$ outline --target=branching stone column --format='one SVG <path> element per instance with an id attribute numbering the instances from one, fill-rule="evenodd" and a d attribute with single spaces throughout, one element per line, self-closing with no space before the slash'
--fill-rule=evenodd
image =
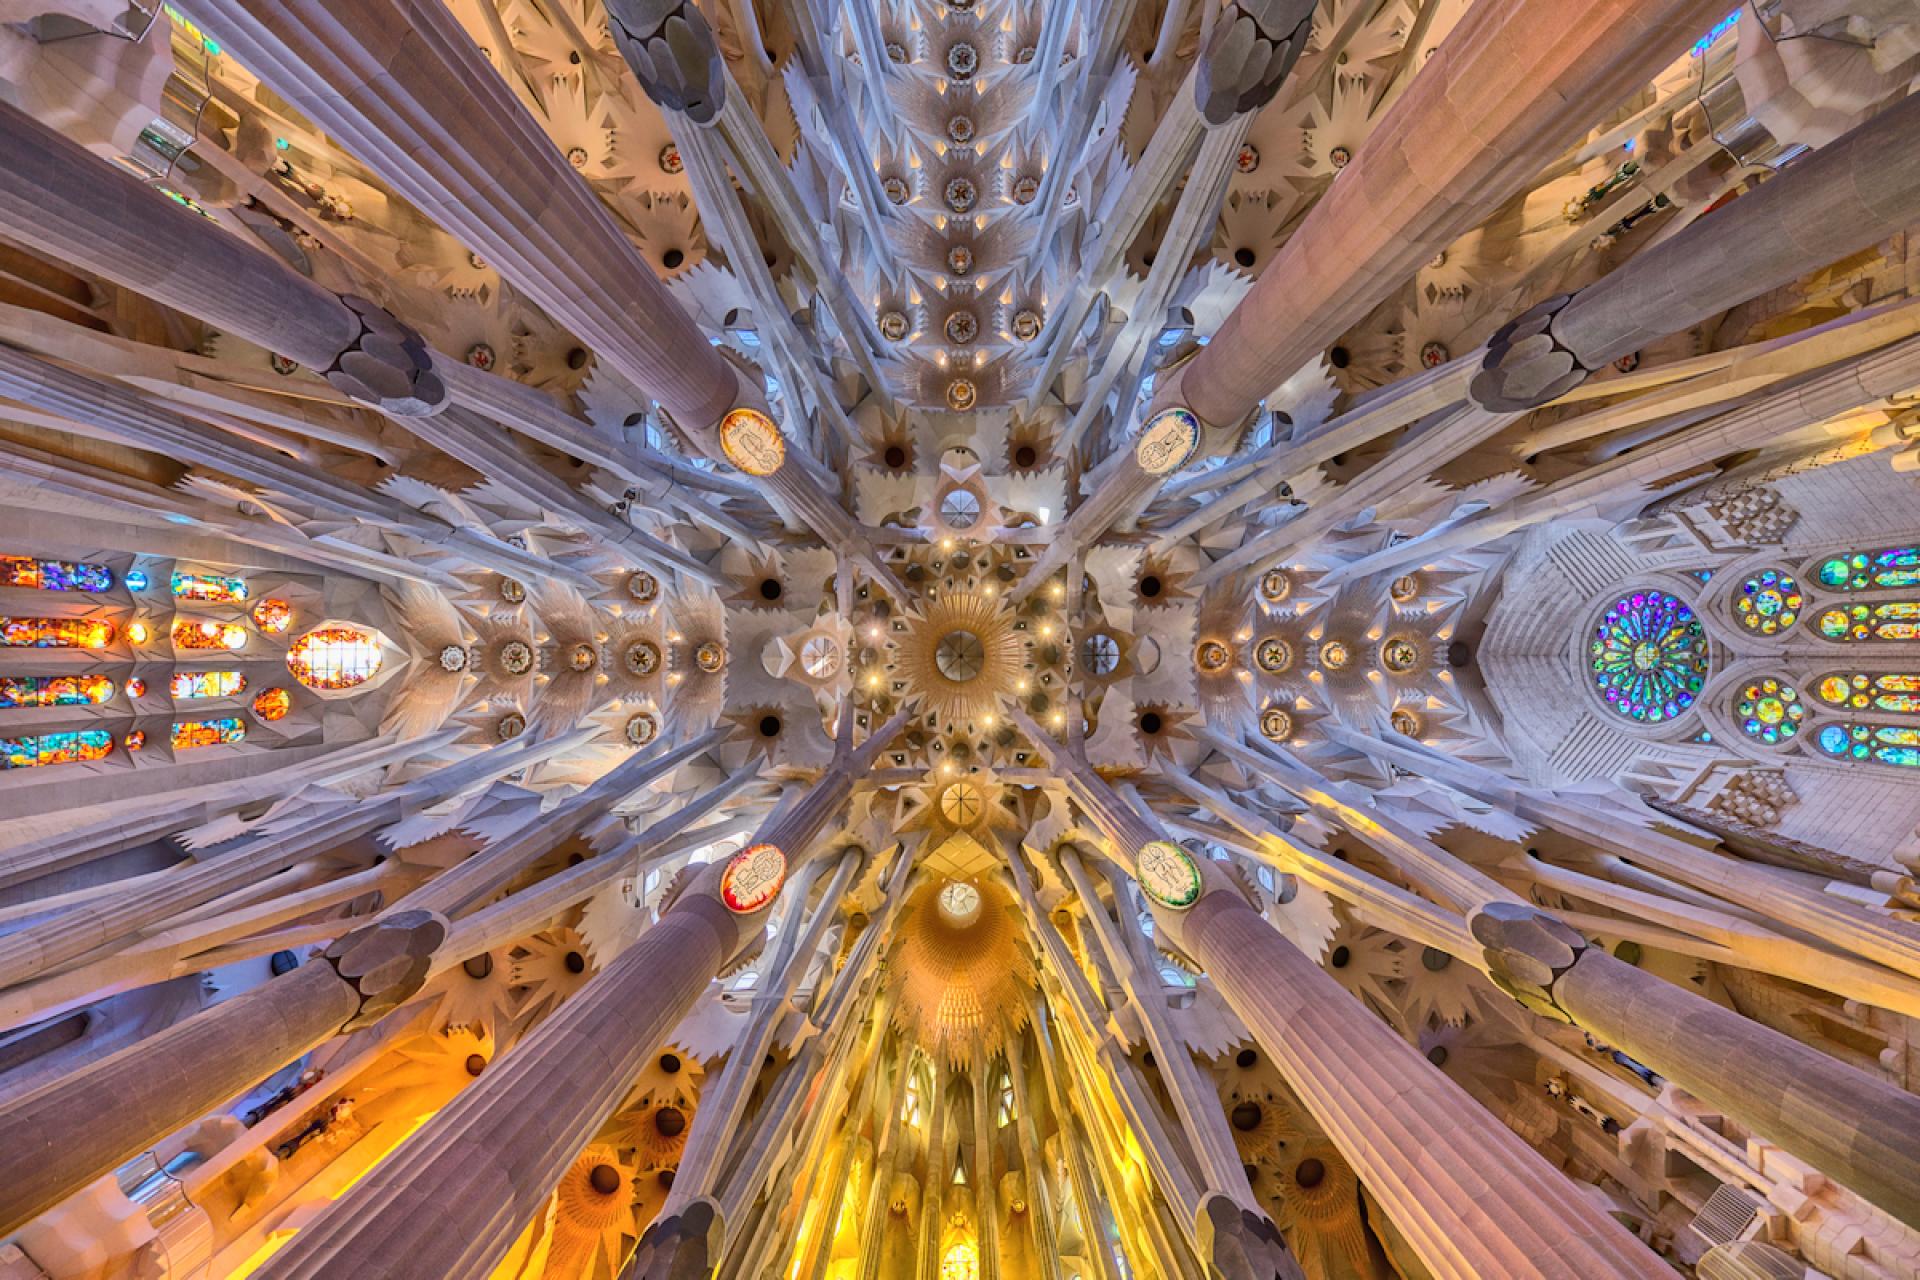
<path id="1" fill-rule="evenodd" d="M 1920 1227 L 1920 1097 L 1613 957 L 1558 921 L 1524 904 L 1492 903 L 1474 913 L 1471 930 L 1486 947 L 1485 964 L 1495 982 L 1529 1009 L 1578 1026 L 1614 1046 L 1906 1222 Z"/>
<path id="2" fill-rule="evenodd" d="M 1065 779 L 1071 795 L 1107 837 L 1117 860 L 1133 874 L 1154 909 L 1158 935 L 1194 959 L 1246 1025 L 1436 1277 L 1538 1275 L 1591 1280 L 1595 1277 L 1652 1277 L 1670 1274 L 1662 1262 L 1556 1170 L 1273 928 L 1249 899 L 1248 890 L 1209 859 L 1197 859 L 1169 842 L 1087 767 L 1027 720 L 1021 727 Z"/>
<path id="3" fill-rule="evenodd" d="M 1920 1221 L 1920 1097 L 1590 945 L 1579 933 L 1382 811 L 1357 809 L 1305 765 L 1281 761 L 1265 743 L 1249 749 L 1205 729 L 1202 738 L 1238 763 L 1288 790 L 1325 819 L 1341 824 L 1414 883 L 1465 917 L 1473 946 L 1451 939 L 1440 949 L 1479 968 L 1528 1009 L 1580 1027 L 1623 1050 L 1741 1124 L 1909 1222 Z M 1795 939 L 1780 939 L 1779 948 L 1798 947 Z"/>
<path id="4" fill-rule="evenodd" d="M 1495 334 L 1471 395 L 1481 406 L 1504 413 L 1532 409 L 1564 395 L 1614 359 L 1633 353 L 1649 341 L 1690 327 L 1825 264 L 1897 234 L 1920 218 L 1920 100 L 1910 96 L 1788 168 L 1783 174 L 1632 260 L 1631 265 L 1586 288 L 1541 302 Z"/>
<path id="5" fill-rule="evenodd" d="M 427 215 L 475 251 L 618 370 L 662 403 L 675 423 L 702 452 L 740 465 L 832 546 L 857 545 L 852 521 L 820 476 L 786 454 L 761 393 L 708 340 L 618 227 L 598 199 L 440 0 L 200 0 L 195 14 L 218 28 L 227 51 Z M 641 75 L 698 120 L 719 111 L 719 53 L 696 7 L 658 6 L 655 24 L 625 29 L 620 11 L 609 14 L 623 50 L 648 49 Z M 752 413 L 752 450 L 729 445 L 722 421 L 736 409 Z"/>
<path id="6" fill-rule="evenodd" d="M 138 930 L 162 924 L 178 914 L 257 882 L 488 780 L 576 746 L 596 735 L 591 728 L 539 743 L 526 738 L 490 748 L 407 785 L 358 803 L 341 797 L 300 815 L 299 819 L 232 842 L 233 847 L 208 853 L 199 861 L 169 868 L 161 882 L 114 893 L 77 905 L 0 937 L 0 986 L 9 986 L 57 969 L 95 949 L 108 947 Z"/>
<path id="7" fill-rule="evenodd" d="M 397 416 L 426 416 L 444 407 L 448 397 L 422 337 L 366 298 L 336 296 L 175 202 L 165 199 L 125 170 L 109 164 L 10 105 L 0 104 L 0 169 L 10 178 L 0 193 L 0 232 L 58 261 L 67 261 L 258 343 L 319 372 L 339 391 Z"/>
<path id="8" fill-rule="evenodd" d="M 339 1032 L 371 1024 L 416 992 L 426 979 L 433 951 L 446 936 L 445 920 L 428 912 L 409 912 L 378 921 L 339 938 L 322 957 L 62 1077 L 0 1109 L 0 1236 L 9 1233 L 92 1181 Z"/>
<path id="9" fill-rule="evenodd" d="M 1530 181 L 1599 117 L 1641 87 L 1725 13 L 1720 0 L 1597 0 L 1572 6 L 1560 0 L 1482 0 L 1471 7 L 1412 82 L 1201 355 L 1160 386 L 1154 408 L 1186 406 L 1208 424 L 1237 425 L 1275 387 L 1408 279 L 1416 270 Z"/>
<path id="10" fill-rule="evenodd" d="M 486 1278 L 551 1192 L 564 1170 L 618 1106 L 646 1062 L 724 967 L 760 937 L 777 896 L 787 850 L 802 853 L 843 807 L 856 779 L 905 722 L 904 710 L 857 749 L 841 755 L 822 778 L 762 828 L 754 844 L 726 862 L 707 865 L 672 897 L 659 921 L 554 1014 L 260 1268 L 262 1280 L 316 1279 L 380 1274 L 403 1257 L 411 1273 L 451 1280 Z M 678 1227 L 695 1250 L 706 1248 L 712 1216 L 689 1211 Z"/>

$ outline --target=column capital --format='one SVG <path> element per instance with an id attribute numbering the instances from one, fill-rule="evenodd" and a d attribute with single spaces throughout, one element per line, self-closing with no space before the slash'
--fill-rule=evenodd
<path id="1" fill-rule="evenodd" d="M 1204 1201 L 1197 1226 L 1197 1235 L 1210 1265 L 1209 1274 L 1227 1280 L 1293 1280 L 1304 1275 L 1273 1222 L 1264 1215 L 1242 1207 L 1225 1196 L 1216 1194 Z"/>
<path id="2" fill-rule="evenodd" d="M 701 1197 L 676 1214 L 654 1221 L 645 1231 L 625 1269 L 621 1273 L 621 1280 L 689 1280 L 710 1275 L 721 1255 L 725 1237 L 720 1209 L 711 1198 Z"/>
<path id="3" fill-rule="evenodd" d="M 1196 102 L 1208 124 L 1221 125 L 1243 113 L 1256 111 L 1271 101 L 1303 51 L 1311 29 L 1316 0 L 1232 0 L 1216 17 L 1210 40 L 1200 56 L 1195 83 Z"/>
<path id="4" fill-rule="evenodd" d="M 1481 370 L 1473 379 L 1468 393 L 1473 402 L 1490 412 L 1518 413 L 1542 406 L 1579 387 L 1594 372 L 1553 330 L 1553 320 L 1579 296 L 1571 293 L 1554 296 L 1530 308 L 1498 330 L 1490 340 Z"/>
<path id="5" fill-rule="evenodd" d="M 1565 924 L 1538 910 L 1517 903 L 1491 902 L 1474 911 L 1469 919 L 1469 931 L 1483 946 L 1489 974 L 1494 983 L 1529 1010 L 1570 1024 L 1575 1020 L 1557 1002 L 1554 987 L 1590 947 L 1586 939 Z"/>
<path id="6" fill-rule="evenodd" d="M 322 957 L 358 996 L 359 1008 L 340 1030 L 350 1031 L 374 1024 L 422 988 L 430 973 L 433 957 L 450 930 L 447 920 L 435 911 L 411 910 L 399 912 L 347 933 L 327 948 Z"/>
<path id="7" fill-rule="evenodd" d="M 441 412 L 449 403 L 448 388 L 435 370 L 433 354 L 422 335 L 381 306 L 365 298 L 350 294 L 339 296 L 358 324 L 358 332 L 321 374 L 338 391 L 397 417 L 427 417 Z"/>
<path id="8" fill-rule="evenodd" d="M 607 0 L 607 14 L 614 41 L 648 96 L 661 108 L 681 112 L 698 125 L 709 125 L 719 117 L 726 100 L 726 71 L 714 32 L 693 0 Z"/>

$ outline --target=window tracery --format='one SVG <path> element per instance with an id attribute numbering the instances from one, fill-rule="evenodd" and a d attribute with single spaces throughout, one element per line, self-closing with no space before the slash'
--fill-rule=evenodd
<path id="1" fill-rule="evenodd" d="M 41 618 L 0 617 L 0 643 L 7 647 L 103 649 L 112 643 L 116 630 L 113 622 L 107 619 Z"/>
<path id="2" fill-rule="evenodd" d="M 336 690 L 352 688 L 365 683 L 379 673 L 384 662 L 377 636 L 361 628 L 342 625 L 319 628 L 299 638 L 288 651 L 286 662 L 291 675 L 306 687 L 319 690 Z"/>
<path id="3" fill-rule="evenodd" d="M 1590 666 L 1597 692 L 1611 710 L 1627 719 L 1652 724 L 1671 721 L 1689 709 L 1705 683 L 1709 668 L 1709 655 L 1704 628 L 1690 606 L 1667 592 L 1647 589 L 1621 596 L 1603 613 L 1589 646 Z"/>
<path id="4" fill-rule="evenodd" d="M 98 705 L 109 701 L 115 694 L 114 682 L 103 675 L 46 677 L 0 677 L 0 708 L 29 708 L 55 706 Z"/>
<path id="5" fill-rule="evenodd" d="M 103 730 L 69 731 L 0 739 L 0 769 L 10 770 L 66 763 L 98 761 L 107 757 L 112 749 L 112 734 Z"/>
<path id="6" fill-rule="evenodd" d="M 112 589 L 113 573 L 106 565 L 56 560 L 44 560 L 15 556 L 0 556 L 0 586 L 55 591 L 102 592 Z"/>

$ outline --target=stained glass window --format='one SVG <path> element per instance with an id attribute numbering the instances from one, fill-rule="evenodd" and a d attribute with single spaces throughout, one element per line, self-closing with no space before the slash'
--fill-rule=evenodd
<path id="1" fill-rule="evenodd" d="M 1920 674 L 1898 673 L 1856 673 L 1832 673 L 1819 679 L 1814 686 L 1815 694 L 1828 705 L 1858 709 L 1871 709 L 1900 714 L 1920 713 Z"/>
<path id="2" fill-rule="evenodd" d="M 1734 712 L 1746 734 L 1769 745 L 1786 741 L 1797 734 L 1805 715 L 1805 708 L 1796 689 L 1773 677 L 1764 677 L 1746 685 L 1735 702 Z"/>
<path id="3" fill-rule="evenodd" d="M 203 747 L 239 743 L 245 739 L 245 727 L 239 718 L 225 717 L 211 720 L 180 722 L 172 727 L 170 741 L 174 750 L 185 750 Z"/>
<path id="4" fill-rule="evenodd" d="M 1849 591 L 1873 588 L 1912 588 L 1920 585 L 1920 547 L 1896 547 L 1870 551 L 1849 553 L 1823 560 L 1814 571 L 1819 582 L 1830 588 Z"/>
<path id="5" fill-rule="evenodd" d="M 102 704 L 111 699 L 115 692 L 114 682 L 103 676 L 83 676 L 35 677 L 0 677 L 0 708 L 22 708 Z"/>
<path id="6" fill-rule="evenodd" d="M 185 573 L 177 571 L 171 574 L 170 589 L 174 598 L 212 603 L 235 603 L 246 600 L 248 592 L 246 581 L 242 577 L 228 575 Z"/>
<path id="7" fill-rule="evenodd" d="M 940 1280 L 978 1280 L 979 1274 L 978 1250 L 973 1243 L 962 1240 L 947 1249 L 942 1258 L 940 1269 Z"/>
<path id="8" fill-rule="evenodd" d="M 0 555 L 0 586 L 59 591 L 103 592 L 111 589 L 114 581 L 111 569 L 103 565 Z"/>
<path id="9" fill-rule="evenodd" d="M 244 648 L 247 642 L 247 630 L 241 623 L 186 619 L 182 618 L 173 623 L 171 635 L 176 648 L 192 650 L 215 650 L 236 651 Z"/>
<path id="10" fill-rule="evenodd" d="M 0 644 L 11 647 L 102 649 L 111 643 L 115 634 L 114 623 L 106 619 L 28 618 L 0 617 Z"/>
<path id="11" fill-rule="evenodd" d="M 291 606 L 287 601 L 275 598 L 265 598 L 256 603 L 251 610 L 251 616 L 263 634 L 281 634 L 290 628 L 293 619 Z"/>
<path id="12" fill-rule="evenodd" d="M 264 721 L 276 721 L 282 719 L 289 713 L 291 706 L 291 698 L 286 690 L 278 687 L 265 690 L 253 700 L 252 709 L 255 715 Z"/>
<path id="13" fill-rule="evenodd" d="M 1707 640 L 1701 623 L 1687 604 L 1666 592 L 1649 590 L 1622 596 L 1601 616 L 1589 647 L 1591 668 L 1599 694 L 1619 716 L 1654 724 L 1675 718 L 1691 706 L 1705 682 L 1709 664 Z"/>
<path id="14" fill-rule="evenodd" d="M 1920 727 L 1864 724 L 1828 724 L 1821 728 L 1814 739 L 1821 752 L 1837 759 L 1868 760 L 1904 767 L 1920 767 Z"/>
<path id="15" fill-rule="evenodd" d="M 49 733 L 15 738 L 0 738 L 0 769 L 10 770 L 73 762 L 97 761 L 106 757 L 112 751 L 112 734 L 103 730 Z"/>
<path id="16" fill-rule="evenodd" d="M 297 640 L 287 654 L 287 665 L 294 677 L 309 688 L 331 690 L 355 687 L 374 677 L 381 669 L 383 658 L 377 638 L 370 632 L 354 627 L 336 626 L 316 629 Z"/>
<path id="17" fill-rule="evenodd" d="M 170 692 L 175 699 L 198 699 L 232 697 L 246 689 L 246 677 L 237 671 L 176 672 L 170 679 Z"/>
<path id="18" fill-rule="evenodd" d="M 1888 601 L 1879 605 L 1857 604 L 1825 610 L 1817 619 L 1818 632 L 1827 639 L 1842 642 L 1881 641 L 1907 641 L 1920 639 L 1920 600 Z"/>
<path id="19" fill-rule="evenodd" d="M 145 590 L 149 584 L 149 576 L 142 570 L 131 570 L 124 576 L 124 582 L 129 591 L 137 592 Z"/>
<path id="20" fill-rule="evenodd" d="M 1735 613 L 1743 626 L 1762 635 L 1772 635 L 1790 628 L 1797 619 L 1805 599 L 1794 578 L 1777 569 L 1766 569 L 1744 581 L 1734 600 Z"/>

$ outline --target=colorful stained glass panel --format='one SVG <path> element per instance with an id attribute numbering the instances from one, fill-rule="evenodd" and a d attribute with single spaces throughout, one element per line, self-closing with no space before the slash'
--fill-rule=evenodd
<path id="1" fill-rule="evenodd" d="M 83 676 L 33 677 L 0 677 L 0 708 L 24 708 L 104 704 L 115 695 L 114 682 L 105 676 Z"/>
<path id="2" fill-rule="evenodd" d="M 1920 585 L 1920 547 L 1896 547 L 1840 555 L 1823 560 L 1814 571 L 1818 582 L 1830 588 L 1849 591 L 1876 588 L 1912 588 Z"/>
<path id="3" fill-rule="evenodd" d="M 1920 639 L 1920 600 L 1888 601 L 1879 605 L 1857 604 L 1826 610 L 1817 617 L 1816 625 L 1821 637 L 1838 642 L 1905 641 Z"/>
<path id="4" fill-rule="evenodd" d="M 211 720 L 181 722 L 172 727 L 170 737 L 172 747 L 176 750 L 185 750 L 203 747 L 239 743 L 245 739 L 245 726 L 238 718 L 226 717 Z"/>
<path id="5" fill-rule="evenodd" d="M 1822 677 L 1813 685 L 1816 696 L 1831 706 L 1861 710 L 1870 709 L 1899 714 L 1920 714 L 1920 674 L 1841 672 Z"/>
<path id="6" fill-rule="evenodd" d="M 111 643 L 115 634 L 114 624 L 107 619 L 25 618 L 0 617 L 0 644 L 11 647 L 103 649 Z"/>
<path id="7" fill-rule="evenodd" d="M 8 770 L 74 762 L 96 761 L 104 758 L 112 751 L 112 734 L 103 730 L 85 730 L 0 739 L 0 769 Z"/>
<path id="8" fill-rule="evenodd" d="M 1747 684 L 1735 701 L 1734 713 L 1746 735 L 1769 745 L 1786 741 L 1797 735 L 1805 715 L 1805 708 L 1796 689 L 1773 677 L 1766 677 Z"/>
<path id="9" fill-rule="evenodd" d="M 6 586 L 53 591 L 103 592 L 112 589 L 113 573 L 104 565 L 0 555 L 0 586 Z"/>
<path id="10" fill-rule="evenodd" d="M 1920 768 L 1920 727 L 1865 724 L 1827 724 L 1820 729 L 1815 740 L 1821 752 L 1836 759 L 1877 762 L 1902 767 Z"/>
<path id="11" fill-rule="evenodd" d="M 1735 614 L 1744 627 L 1761 635 L 1773 635 L 1793 626 L 1805 601 L 1796 581 L 1790 576 L 1776 569 L 1765 569 L 1744 581 L 1734 599 Z"/>
<path id="12" fill-rule="evenodd" d="M 381 669 L 383 658 L 377 636 L 360 628 L 339 626 L 319 628 L 299 638 L 289 649 L 286 662 L 294 677 L 309 688 L 331 690 L 351 688 L 372 679 Z"/>
<path id="13" fill-rule="evenodd" d="M 1705 631 L 1689 605 L 1667 593 L 1651 589 L 1620 597 L 1600 618 L 1589 646 L 1590 666 L 1599 695 L 1615 713 L 1638 722 L 1657 723 L 1673 719 L 1690 707 L 1704 684 L 1710 663 Z"/>
<path id="14" fill-rule="evenodd" d="M 236 671 L 175 672 L 170 681 L 170 692 L 175 699 L 201 699 L 231 697 L 243 692 L 247 686 L 244 673 Z"/>
<path id="15" fill-rule="evenodd" d="M 175 620 L 171 633 L 174 645 L 179 649 L 235 651 L 245 648 L 248 633 L 244 625 L 236 622 L 219 622 L 211 620 L 183 619 Z"/>
<path id="16" fill-rule="evenodd" d="M 171 593 L 175 598 L 210 603 L 237 603 L 245 600 L 248 593 L 247 583 L 242 577 L 227 575 L 187 573 L 177 571 L 171 574 L 170 587 Z"/>

